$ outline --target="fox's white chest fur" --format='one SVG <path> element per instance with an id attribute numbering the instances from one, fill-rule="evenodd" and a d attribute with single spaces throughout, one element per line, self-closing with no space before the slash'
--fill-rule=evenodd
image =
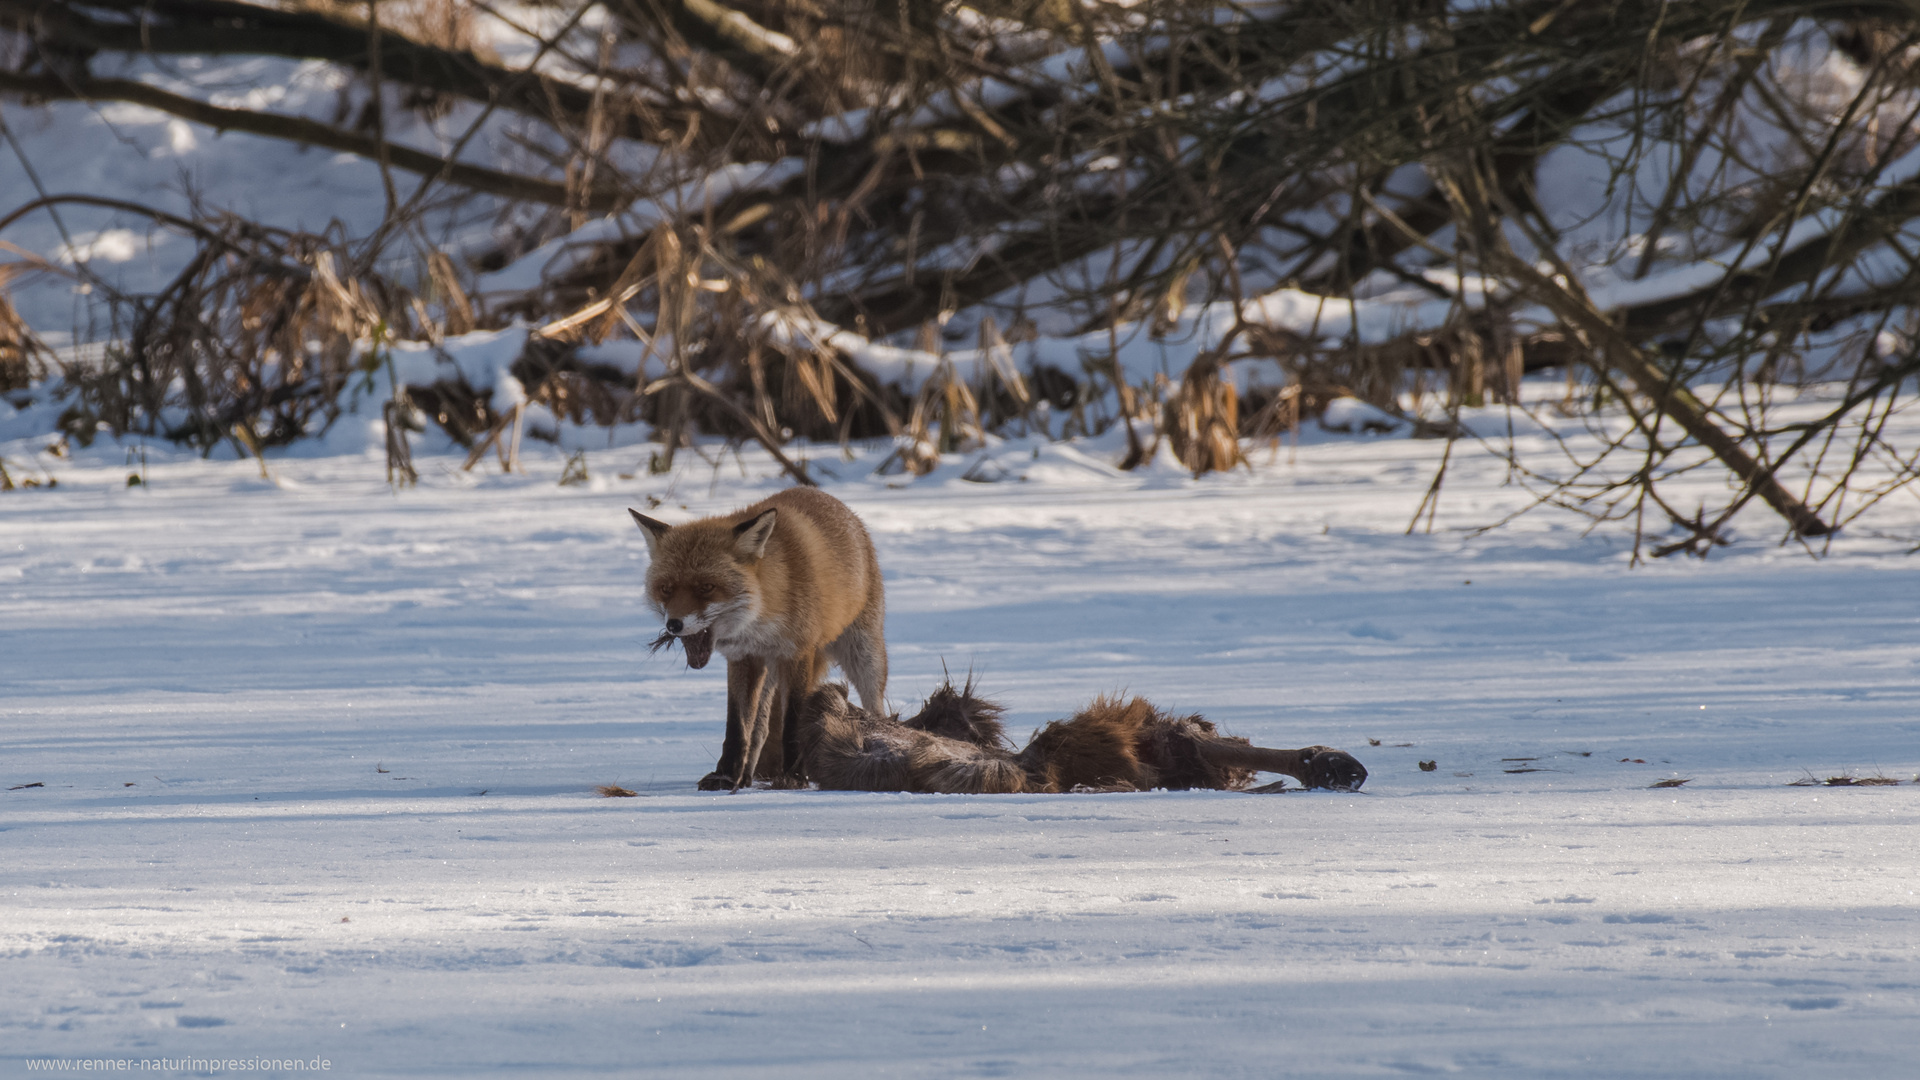
<path id="1" fill-rule="evenodd" d="M 794 653 L 794 637 L 776 620 L 763 617 L 757 605 L 743 597 L 746 602 L 715 617 L 712 621 L 715 650 L 731 662 L 751 657 L 765 659 L 785 659 Z"/>

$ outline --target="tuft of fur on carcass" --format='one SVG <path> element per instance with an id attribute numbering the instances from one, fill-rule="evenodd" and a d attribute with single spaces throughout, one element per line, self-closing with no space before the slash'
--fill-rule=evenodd
<path id="1" fill-rule="evenodd" d="M 1005 709 L 999 704 L 975 695 L 975 681 L 971 672 L 964 684 L 957 689 L 949 677 L 926 701 L 919 713 L 901 722 L 910 728 L 988 748 L 1003 749 L 1007 747 L 1003 718 Z"/>

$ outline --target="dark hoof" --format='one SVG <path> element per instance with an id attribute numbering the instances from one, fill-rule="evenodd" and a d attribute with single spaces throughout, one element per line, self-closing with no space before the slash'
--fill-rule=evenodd
<path id="1" fill-rule="evenodd" d="M 698 791 L 733 791 L 736 787 L 736 781 L 733 777 L 724 775 L 716 771 L 710 773 L 697 782 Z"/>
<path id="2" fill-rule="evenodd" d="M 1342 751 L 1325 749 L 1314 754 L 1307 762 L 1305 781 L 1309 787 L 1345 791 L 1356 791 L 1363 785 L 1368 775 L 1367 770 L 1357 759 Z"/>

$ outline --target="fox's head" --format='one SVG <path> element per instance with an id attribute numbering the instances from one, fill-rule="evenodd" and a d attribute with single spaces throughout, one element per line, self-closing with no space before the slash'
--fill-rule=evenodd
<path id="1" fill-rule="evenodd" d="M 729 632 L 757 616 L 759 600 L 752 570 L 764 554 L 777 520 L 773 508 L 738 524 L 719 517 L 672 526 L 629 509 L 648 545 L 651 560 L 646 579 L 648 605 L 662 617 L 667 633 L 682 641 L 690 667 L 703 668 L 709 659 L 717 636 L 723 641 L 732 636 Z"/>

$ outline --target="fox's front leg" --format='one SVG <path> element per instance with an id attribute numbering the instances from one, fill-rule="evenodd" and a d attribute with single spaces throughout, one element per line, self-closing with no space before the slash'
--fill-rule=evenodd
<path id="1" fill-rule="evenodd" d="M 725 737 L 721 756 L 715 770 L 699 781 L 699 791 L 734 790 L 750 782 L 753 761 L 759 747 L 752 741 L 752 729 L 763 707 L 760 700 L 766 680 L 765 663 L 749 657 L 740 661 L 729 660 L 727 671 L 728 693 Z"/>
<path id="2" fill-rule="evenodd" d="M 801 708 L 808 695 L 823 682 L 828 666 L 827 656 L 820 652 L 811 652 L 789 659 L 781 668 L 781 693 L 775 700 L 776 707 L 781 708 L 782 769 L 774 781 L 777 787 L 805 788 L 808 780 L 801 754 Z"/>
<path id="3" fill-rule="evenodd" d="M 750 716 L 751 720 L 745 725 L 746 753 L 742 764 L 738 786 L 750 786 L 755 776 L 765 771 L 760 767 L 770 741 L 773 706 L 778 693 L 777 679 L 770 677 L 762 666 L 759 679 L 752 695 L 753 705 L 750 712 L 743 714 L 743 718 Z"/>
<path id="4" fill-rule="evenodd" d="M 781 768 L 773 778 L 774 787 L 792 789 L 806 788 L 808 782 L 802 757 L 801 706 L 806 696 L 804 692 L 791 687 L 785 687 L 774 698 L 775 716 L 780 720 Z"/>

